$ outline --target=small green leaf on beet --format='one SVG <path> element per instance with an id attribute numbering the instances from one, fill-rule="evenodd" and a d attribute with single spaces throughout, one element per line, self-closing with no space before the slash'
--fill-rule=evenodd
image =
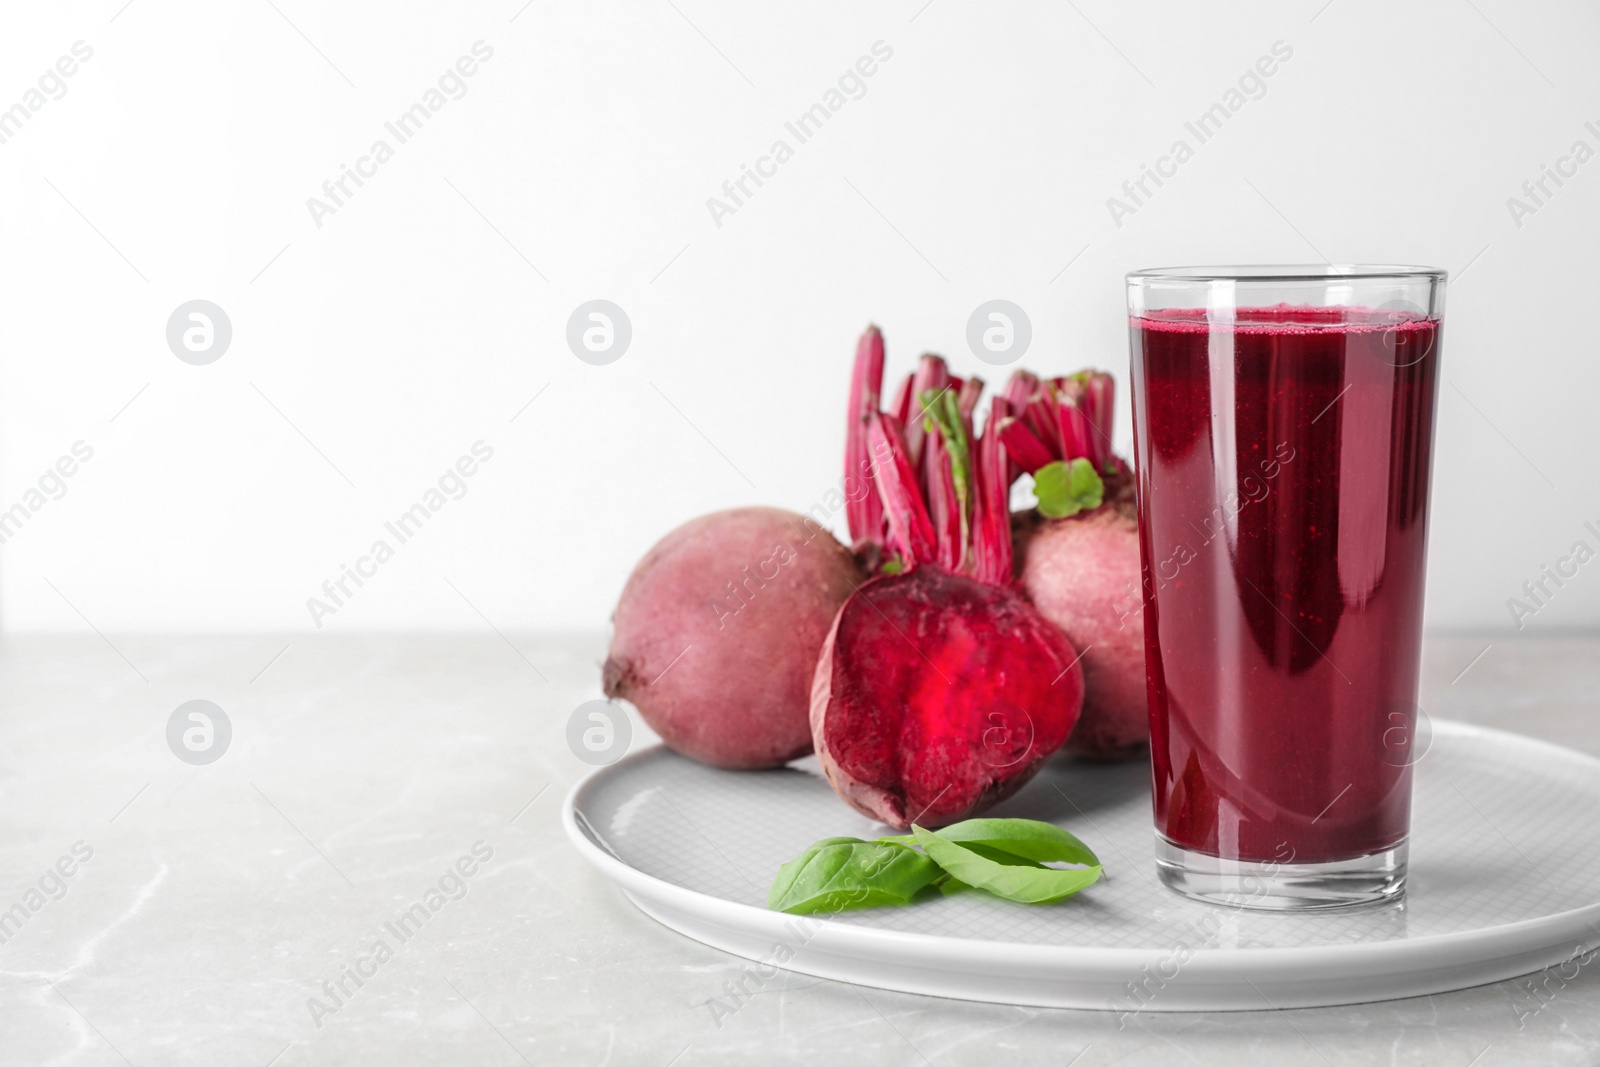
<path id="1" fill-rule="evenodd" d="M 1054 461 L 1034 472 L 1034 491 L 1040 513 L 1049 518 L 1065 518 L 1084 510 L 1091 510 L 1100 506 L 1104 495 L 1104 482 L 1088 458 L 1080 457 L 1069 462 Z"/>

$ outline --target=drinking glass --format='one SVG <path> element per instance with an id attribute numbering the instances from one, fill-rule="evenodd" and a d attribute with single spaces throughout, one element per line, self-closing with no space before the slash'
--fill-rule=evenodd
<path id="1" fill-rule="evenodd" d="M 1232 906 L 1283 909 L 1332 907 L 1398 897 L 1405 883 L 1413 764 L 1422 754 L 1417 703 L 1430 467 L 1446 273 L 1426 267 L 1331 265 L 1168 268 L 1127 275 L 1157 859 L 1161 879 L 1179 892 Z"/>

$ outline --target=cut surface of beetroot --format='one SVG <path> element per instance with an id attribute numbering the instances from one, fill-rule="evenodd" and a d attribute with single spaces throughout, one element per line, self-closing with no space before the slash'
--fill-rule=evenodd
<path id="1" fill-rule="evenodd" d="M 1061 632 L 1016 592 L 924 564 L 906 574 L 877 577 L 864 585 L 842 606 L 823 650 L 814 681 L 811 712 L 813 736 L 822 765 L 836 791 L 859 811 L 903 830 L 913 822 L 931 828 L 957 821 L 1015 792 L 1066 739 L 1078 718 L 1084 683 L 1076 652 Z"/>

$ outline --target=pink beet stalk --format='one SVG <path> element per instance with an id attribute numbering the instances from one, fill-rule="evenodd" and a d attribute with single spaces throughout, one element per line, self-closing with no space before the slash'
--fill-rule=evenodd
<path id="1" fill-rule="evenodd" d="M 974 376 L 962 381 L 959 392 L 959 409 L 962 417 L 965 422 L 969 438 L 973 436 L 973 415 L 977 407 L 985 386 L 984 380 Z"/>
<path id="2" fill-rule="evenodd" d="M 1029 428 L 1046 446 L 1054 457 L 1060 458 L 1064 450 L 1058 404 L 1042 389 L 1030 398 L 1023 411 L 1023 417 Z"/>
<path id="3" fill-rule="evenodd" d="M 1114 411 L 1114 382 L 1110 375 L 1102 371 L 1088 370 L 1043 381 L 1024 371 L 1015 372 L 1006 387 L 1004 398 L 1014 414 L 1001 420 L 999 428 L 1012 461 L 1022 470 L 1032 473 L 1051 462 L 1087 458 L 1100 473 L 1112 472 L 1116 465 L 1111 445 Z"/>
<path id="4" fill-rule="evenodd" d="M 870 419 L 869 428 L 874 477 L 886 516 L 889 530 L 888 547 L 899 555 L 904 565 L 910 567 L 935 557 L 937 538 L 907 455 L 907 449 L 897 420 L 880 413 Z"/>
<path id="5" fill-rule="evenodd" d="M 853 544 L 857 552 L 882 542 L 884 517 L 882 505 L 872 479 L 871 461 L 868 444 L 868 422 L 879 412 L 884 366 L 884 345 L 881 333 L 876 326 L 869 326 L 858 342 L 851 384 L 847 430 L 845 483 L 848 527 Z M 863 480 L 867 483 L 862 492 L 857 489 Z"/>
<path id="6" fill-rule="evenodd" d="M 941 437 L 938 433 L 927 434 L 924 443 L 925 495 L 937 538 L 937 561 L 940 566 L 953 572 L 960 569 L 965 548 L 963 511 L 952 474 L 949 455 Z"/>
<path id="7" fill-rule="evenodd" d="M 1010 461 L 997 425 L 1005 420 L 1002 414 L 1006 406 L 1004 399 L 997 397 L 992 400 L 989 421 L 984 433 L 975 444 L 977 481 L 974 541 L 975 576 L 979 581 L 1004 586 L 1013 574 L 1013 547 L 1009 507 Z"/>
<path id="8" fill-rule="evenodd" d="M 1008 454 L 1021 470 L 1033 472 L 1052 461 L 1053 457 L 1048 447 L 1017 417 L 1006 416 L 999 419 L 998 432 Z"/>
<path id="9" fill-rule="evenodd" d="M 900 383 L 886 412 L 895 417 L 903 424 L 910 417 L 911 391 L 914 376 L 908 375 Z"/>
<path id="10" fill-rule="evenodd" d="M 1112 442 L 1115 390 L 1112 375 L 1102 371 L 1090 370 L 1082 372 L 1084 383 L 1083 406 L 1094 428 L 1095 462 L 1097 469 L 1105 471 L 1113 459 Z"/>
<path id="11" fill-rule="evenodd" d="M 920 469 L 922 446 L 925 429 L 927 396 L 940 394 L 952 385 L 947 365 L 940 356 L 925 353 L 921 358 L 911 384 L 909 417 L 905 421 L 905 437 L 909 459 L 914 469 Z"/>
<path id="12" fill-rule="evenodd" d="M 1074 459 L 1092 456 L 1094 450 L 1092 440 L 1094 431 L 1087 417 L 1082 410 L 1067 401 L 1060 401 L 1057 408 L 1062 446 L 1060 458 L 1069 462 Z"/>
<path id="13" fill-rule="evenodd" d="M 1017 410 L 1024 409 L 1040 384 L 1036 376 L 1025 370 L 1017 370 L 1010 378 L 1002 395 L 1012 409 Z"/>

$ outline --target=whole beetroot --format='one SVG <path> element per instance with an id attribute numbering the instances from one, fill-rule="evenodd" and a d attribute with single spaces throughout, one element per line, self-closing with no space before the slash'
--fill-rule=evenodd
<path id="1" fill-rule="evenodd" d="M 1134 755 L 1149 738 L 1143 635 L 1142 577 L 1133 479 L 1126 465 L 1111 453 L 1113 382 L 1108 373 L 1086 370 L 1070 377 L 1041 380 L 1021 371 L 1006 387 L 1012 415 L 1001 427 L 1001 435 L 1018 466 L 1034 474 L 1039 509 L 1014 517 L 1018 579 L 1029 600 L 1082 651 L 1085 691 L 1083 711 L 1064 749 L 1092 758 L 1115 759 Z"/>
<path id="2" fill-rule="evenodd" d="M 668 746 L 702 762 L 726 768 L 777 767 L 812 750 L 809 714 L 811 683 L 817 657 L 841 604 L 865 578 L 854 558 L 832 535 L 798 514 L 777 508 L 753 507 L 716 512 L 685 523 L 658 542 L 637 565 L 626 584 L 613 617 L 613 636 L 602 676 L 607 696 L 629 700 Z"/>
<path id="3" fill-rule="evenodd" d="M 1065 750 L 1088 756 L 1111 759 L 1135 754 L 1149 736 L 1144 658 L 1141 575 L 1137 522 L 1131 499 L 1061 519 L 1044 519 L 1035 512 L 1018 517 L 1016 524 L 1020 584 L 1033 605 L 1081 650 L 1085 685 L 1084 708 Z"/>

